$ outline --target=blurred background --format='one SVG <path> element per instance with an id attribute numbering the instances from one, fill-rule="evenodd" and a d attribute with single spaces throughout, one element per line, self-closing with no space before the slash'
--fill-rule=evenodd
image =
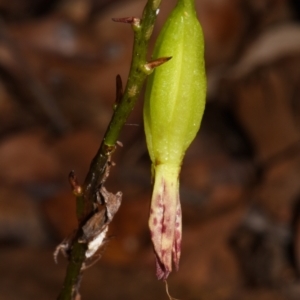
<path id="1" fill-rule="evenodd" d="M 208 77 L 208 101 L 201 130 L 188 152 L 181 172 L 181 196 L 183 211 L 183 249 L 180 272 L 171 274 L 169 282 L 170 293 L 176 298 L 193 300 L 206 299 L 269 300 L 300 299 L 300 23 L 300 5 L 298 0 L 196 0 L 198 15 L 202 23 L 206 42 L 206 62 Z M 111 115 L 115 97 L 115 76 L 120 74 L 125 84 L 130 64 L 133 35 L 129 25 L 111 22 L 112 17 L 140 16 L 146 0 L 1 0 L 0 5 L 0 289 L 0 299 L 56 299 L 65 275 L 66 261 L 61 255 L 56 266 L 53 260 L 53 252 L 56 246 L 76 228 L 75 203 L 67 179 L 68 173 L 74 169 L 79 179 L 83 181 L 90 163 L 98 148 Z M 124 147 L 118 148 L 113 157 L 115 164 L 106 186 L 112 192 L 123 191 L 123 203 L 110 228 L 110 241 L 101 252 L 102 259 L 84 273 L 81 291 L 84 300 L 101 299 L 167 299 L 164 284 L 156 280 L 154 259 L 147 226 L 148 211 L 151 195 L 150 164 L 145 144 L 142 120 L 142 97 L 119 137 Z M 153 41 L 175 1 L 164 0 L 153 36 Z"/>

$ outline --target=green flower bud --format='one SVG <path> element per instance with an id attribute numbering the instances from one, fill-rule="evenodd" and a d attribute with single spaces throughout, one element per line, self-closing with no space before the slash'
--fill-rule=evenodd
<path id="1" fill-rule="evenodd" d="M 204 43 L 202 30 L 196 15 L 194 0 L 179 0 L 176 6 L 168 18 L 157 40 L 154 51 L 153 59 L 164 57 L 172 57 L 172 59 L 155 69 L 148 79 L 145 98 L 144 111 L 144 123 L 147 145 L 152 164 L 154 179 L 154 183 L 149 222 L 149 226 L 157 260 L 157 275 L 159 279 L 166 279 L 172 270 L 172 259 L 178 270 L 181 247 L 181 209 L 179 195 L 179 174 L 184 154 L 198 132 L 205 106 L 206 82 L 204 62 Z"/>

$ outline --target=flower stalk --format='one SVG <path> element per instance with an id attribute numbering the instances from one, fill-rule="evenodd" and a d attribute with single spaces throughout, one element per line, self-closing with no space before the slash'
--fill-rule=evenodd
<path id="1" fill-rule="evenodd" d="M 99 189 L 107 178 L 109 169 L 111 156 L 116 147 L 117 140 L 121 131 L 138 98 L 143 86 L 143 84 L 148 74 L 143 67 L 148 63 L 146 57 L 149 42 L 157 15 L 161 0 L 148 0 L 145 6 L 141 19 L 135 18 L 126 18 L 126 23 L 130 23 L 134 32 L 134 41 L 131 65 L 129 74 L 125 90 L 121 92 L 120 83 L 120 78 L 117 79 L 117 94 L 119 98 L 115 106 L 113 115 L 100 147 L 96 155 L 92 161 L 86 178 L 82 186 L 77 185 L 79 193 L 74 193 L 76 197 L 77 215 L 79 225 L 76 233 L 68 246 L 69 261 L 63 286 L 57 300 L 71 300 L 79 298 L 79 287 L 82 275 L 83 267 L 86 260 L 86 253 L 89 244 L 80 242 L 83 234 L 83 228 L 96 214 L 94 207 Z M 104 220 L 99 220 L 99 223 L 104 222 Z M 96 213 L 101 215 L 101 211 Z"/>

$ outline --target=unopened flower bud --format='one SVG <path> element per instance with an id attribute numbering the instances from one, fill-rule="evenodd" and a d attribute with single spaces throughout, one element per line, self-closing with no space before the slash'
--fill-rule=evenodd
<path id="1" fill-rule="evenodd" d="M 172 260 L 178 270 L 181 247 L 181 209 L 179 195 L 179 175 L 182 161 L 186 151 L 198 132 L 205 106 L 206 82 L 204 62 L 204 48 L 203 33 L 195 12 L 194 0 L 179 0 L 176 6 L 168 18 L 157 40 L 154 51 L 153 60 L 162 57 L 171 57 L 173 58 L 155 69 L 148 79 L 145 98 L 144 111 L 144 123 L 147 145 L 152 164 L 154 179 L 154 188 L 152 197 L 149 224 L 153 244 L 157 260 L 157 275 L 159 279 L 166 279 L 172 270 Z"/>

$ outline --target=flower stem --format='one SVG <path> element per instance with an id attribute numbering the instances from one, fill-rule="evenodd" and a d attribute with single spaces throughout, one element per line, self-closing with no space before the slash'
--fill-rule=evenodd
<path id="1" fill-rule="evenodd" d="M 115 110 L 100 147 L 96 155 L 91 163 L 89 171 L 82 187 L 82 193 L 76 196 L 77 208 L 77 215 L 79 226 L 75 237 L 72 241 L 70 257 L 63 286 L 57 300 L 72 300 L 78 295 L 78 291 L 82 274 L 82 266 L 86 259 L 85 254 L 87 245 L 78 241 L 82 233 L 82 226 L 93 212 L 93 204 L 95 200 L 98 187 L 103 183 L 111 155 L 115 148 L 120 132 L 133 108 L 138 98 L 147 75 L 143 67 L 147 63 L 146 58 L 149 40 L 152 32 L 161 0 L 148 0 L 144 9 L 142 19 L 137 23 L 132 24 L 134 31 L 134 41 L 131 66 L 125 90 L 120 102 L 116 104 Z"/>
<path id="2" fill-rule="evenodd" d="M 178 3 L 181 3 L 185 6 L 194 8 L 195 6 L 195 0 L 178 0 Z"/>

